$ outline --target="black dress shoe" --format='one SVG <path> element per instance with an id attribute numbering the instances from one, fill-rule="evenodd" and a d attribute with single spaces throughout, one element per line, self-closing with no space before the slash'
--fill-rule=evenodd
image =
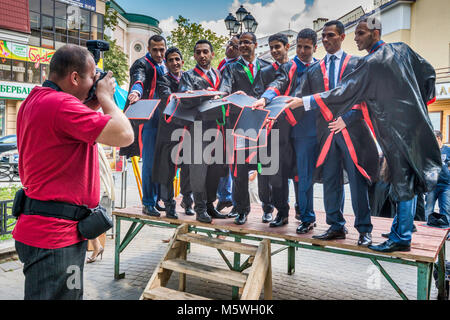
<path id="1" fill-rule="evenodd" d="M 272 221 L 273 217 L 272 218 L 272 213 L 270 212 L 264 212 L 263 214 L 262 221 L 263 223 L 267 223 Z"/>
<path id="2" fill-rule="evenodd" d="M 231 207 L 233 205 L 232 202 L 233 201 L 227 201 L 221 202 L 219 201 L 216 206 L 216 210 L 220 212 L 222 210 L 228 207 Z"/>
<path id="3" fill-rule="evenodd" d="M 381 252 L 385 252 L 404 251 L 410 251 L 412 246 L 408 245 L 404 245 L 396 243 L 389 239 L 386 241 L 378 245 L 369 245 L 368 248 L 375 251 Z"/>
<path id="4" fill-rule="evenodd" d="M 238 225 L 242 225 L 246 223 L 247 219 L 247 214 L 245 213 L 241 213 L 235 218 L 234 223 Z"/>
<path id="5" fill-rule="evenodd" d="M 185 215 L 190 216 L 191 216 L 195 215 L 195 211 L 190 207 L 186 207 L 188 208 L 185 208 Z"/>
<path id="6" fill-rule="evenodd" d="M 227 217 L 227 215 L 226 214 L 222 214 L 215 209 L 213 205 L 207 205 L 207 212 L 210 217 L 216 219 L 226 219 Z"/>
<path id="7" fill-rule="evenodd" d="M 302 222 L 298 227 L 296 231 L 297 234 L 305 234 L 312 230 L 313 230 L 316 225 L 315 223 Z"/>
<path id="8" fill-rule="evenodd" d="M 160 212 L 155 209 L 155 207 L 151 206 L 143 206 L 142 212 L 146 215 L 156 217 L 160 217 Z"/>
<path id="9" fill-rule="evenodd" d="M 239 216 L 235 207 L 233 207 L 231 211 L 228 213 L 227 217 L 230 218 L 235 218 Z"/>
<path id="10" fill-rule="evenodd" d="M 196 213 L 196 220 L 205 223 L 211 223 L 212 219 L 208 214 L 206 211 L 204 211 L 200 213 Z"/>
<path id="11" fill-rule="evenodd" d="M 358 241 L 358 246 L 364 246 L 366 247 L 372 244 L 372 238 L 371 233 L 360 233 Z"/>
<path id="12" fill-rule="evenodd" d="M 269 227 L 280 227 L 284 225 L 288 224 L 288 217 L 282 217 L 279 215 L 277 215 L 274 221 L 272 221 L 269 225 Z"/>
<path id="13" fill-rule="evenodd" d="M 320 235 L 311 236 L 313 237 L 311 238 L 322 240 L 326 240 L 345 239 L 346 237 L 346 233 L 344 229 L 343 230 L 335 231 L 330 228 L 324 233 Z"/>
<path id="14" fill-rule="evenodd" d="M 169 203 L 165 203 L 166 213 L 166 218 L 174 219 L 178 219 L 178 216 L 176 212 L 176 203 L 174 202 L 170 204 Z"/>
<path id="15" fill-rule="evenodd" d="M 385 238 L 389 238 L 390 233 L 382 233 L 381 236 Z"/>

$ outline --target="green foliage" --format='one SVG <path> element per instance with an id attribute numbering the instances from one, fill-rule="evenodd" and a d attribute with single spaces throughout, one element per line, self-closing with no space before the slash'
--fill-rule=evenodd
<path id="1" fill-rule="evenodd" d="M 109 3 L 106 3 L 105 13 L 106 13 L 104 17 L 104 26 L 105 28 L 109 28 L 113 31 L 114 31 L 118 23 L 118 12 L 112 8 L 110 7 Z"/>
<path id="2" fill-rule="evenodd" d="M 215 57 L 212 62 L 212 67 L 217 67 L 220 62 L 225 56 L 225 45 L 228 39 L 225 37 L 217 35 L 216 33 L 208 29 L 204 29 L 202 24 L 192 23 L 186 18 L 179 16 L 177 20 L 178 27 L 171 31 L 171 35 L 167 37 L 167 39 L 169 46 L 175 46 L 179 48 L 185 61 L 184 69 L 187 70 L 194 68 L 196 64 L 196 62 L 193 57 L 195 44 L 198 40 L 203 39 L 209 40 L 214 47 Z"/>
<path id="3" fill-rule="evenodd" d="M 116 79 L 119 85 L 120 86 L 128 81 L 128 57 L 116 43 L 116 40 L 111 40 L 106 34 L 104 37 L 106 41 L 108 41 L 110 45 L 109 51 L 104 52 L 103 61 L 104 59 L 104 70 L 112 71 L 113 75 Z"/>
<path id="4" fill-rule="evenodd" d="M 0 200 L 13 200 L 16 192 L 23 186 L 17 185 L 13 185 L 8 187 L 0 188 Z M 12 218 L 14 219 L 8 219 L 7 221 L 7 225 L 13 225 L 7 229 L 11 232 L 14 227 L 13 223 L 14 223 L 16 219 Z M 12 234 L 6 234 L 8 235 L 4 235 L 0 236 L 0 241 L 3 240 L 7 240 L 12 238 Z M 11 209 L 6 209 L 8 210 L 8 214 L 11 215 Z"/>
<path id="5" fill-rule="evenodd" d="M 116 40 L 112 40 L 107 36 L 105 34 L 104 39 L 109 42 L 110 46 L 109 51 L 104 52 L 103 57 L 103 64 L 104 70 L 112 71 L 115 78 L 120 86 L 128 81 L 128 56 L 124 53 L 122 48 L 121 48 L 116 44 Z M 118 13 L 106 3 L 106 13 L 104 17 L 104 26 L 114 31 L 118 23 Z"/>

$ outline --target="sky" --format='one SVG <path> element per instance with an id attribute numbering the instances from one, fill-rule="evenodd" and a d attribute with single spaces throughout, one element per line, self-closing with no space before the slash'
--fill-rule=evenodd
<path id="1" fill-rule="evenodd" d="M 260 37 L 269 35 L 290 28 L 296 31 L 306 27 L 312 28 L 312 22 L 319 17 L 334 19 L 338 18 L 361 5 L 366 10 L 372 9 L 374 0 L 253 0 L 221 0 L 217 1 L 205 0 L 156 0 L 115 0 L 127 13 L 137 13 L 152 16 L 160 21 L 159 27 L 163 30 L 163 35 L 167 36 L 177 25 L 175 19 L 180 15 L 194 22 L 201 23 L 204 27 L 224 36 L 230 35 L 223 21 L 230 11 L 233 15 L 242 4 L 254 17 L 259 24 L 255 34 Z"/>

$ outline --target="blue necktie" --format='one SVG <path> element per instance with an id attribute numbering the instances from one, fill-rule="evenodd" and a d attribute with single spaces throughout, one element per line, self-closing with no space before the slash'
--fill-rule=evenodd
<path id="1" fill-rule="evenodd" d="M 329 74 L 329 86 L 330 90 L 334 89 L 335 87 L 335 62 L 336 56 L 332 55 L 330 57 Z"/>

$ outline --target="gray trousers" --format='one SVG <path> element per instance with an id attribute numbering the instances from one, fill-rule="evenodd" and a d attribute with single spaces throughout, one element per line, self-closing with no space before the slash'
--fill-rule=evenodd
<path id="1" fill-rule="evenodd" d="M 25 276 L 25 289 L 24 300 L 83 300 L 83 271 L 85 260 L 87 245 L 87 241 L 83 241 L 70 246 L 58 249 L 42 249 L 26 245 L 16 240 L 15 245 L 20 260 L 24 265 L 23 272 Z"/>

